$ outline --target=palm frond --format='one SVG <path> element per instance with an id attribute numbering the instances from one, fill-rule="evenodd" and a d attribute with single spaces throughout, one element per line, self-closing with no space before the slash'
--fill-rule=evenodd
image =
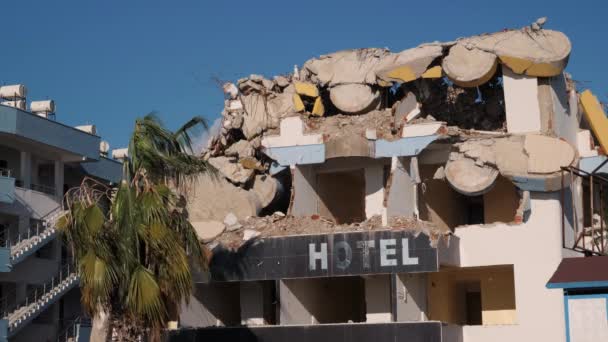
<path id="1" fill-rule="evenodd" d="M 148 322 L 153 326 L 160 326 L 164 325 L 167 316 L 167 312 L 162 300 L 160 289 L 152 272 L 140 264 L 132 271 L 127 298 L 127 307 L 131 313 L 137 317 L 141 317 L 144 321 Z"/>

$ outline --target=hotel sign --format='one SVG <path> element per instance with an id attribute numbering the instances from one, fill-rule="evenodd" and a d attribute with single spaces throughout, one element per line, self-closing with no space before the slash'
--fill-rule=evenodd
<path id="1" fill-rule="evenodd" d="M 214 249 L 210 267 L 212 281 L 236 281 L 345 276 L 375 274 L 418 272 L 432 272 L 438 270 L 437 249 L 430 246 L 429 238 L 424 234 L 415 235 L 407 231 L 384 230 L 386 231 L 374 231 L 313 235 L 286 236 L 251 240 L 237 250 L 229 250 L 219 247 Z"/>

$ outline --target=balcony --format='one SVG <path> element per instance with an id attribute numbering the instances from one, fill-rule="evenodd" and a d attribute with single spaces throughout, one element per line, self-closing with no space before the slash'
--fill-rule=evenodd
<path id="1" fill-rule="evenodd" d="M 15 179 L 11 175 L 11 171 L 7 169 L 0 169 L 0 202 L 5 203 L 12 204 L 15 199 Z"/>

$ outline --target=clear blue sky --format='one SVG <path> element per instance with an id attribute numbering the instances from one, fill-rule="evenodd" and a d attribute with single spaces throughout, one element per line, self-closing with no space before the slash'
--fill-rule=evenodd
<path id="1" fill-rule="evenodd" d="M 223 94 L 212 78 L 234 80 L 254 72 L 268 76 L 291 71 L 294 64 L 300 65 L 309 58 L 341 49 L 363 47 L 386 47 L 398 51 L 433 40 L 452 40 L 459 37 L 527 25 L 542 15 L 549 18 L 546 28 L 564 31 L 574 44 L 568 71 L 605 101 L 608 94 L 608 73 L 605 64 L 608 54 L 608 24 L 605 19 L 608 8 L 608 1 L 534 1 L 470 1 L 460 0 L 438 1 L 332 1 L 220 1 L 99 0 L 95 1 L 71 0 L 20 0 L 4 6 L 0 14 L 3 38 L 0 54 L 0 84 L 24 83 L 29 89 L 29 100 L 52 98 L 57 102 L 57 119 L 71 125 L 95 123 L 99 132 L 115 149 L 126 144 L 135 118 L 155 110 L 172 130 L 194 115 L 202 115 L 212 121 L 219 116 L 223 103 Z"/>

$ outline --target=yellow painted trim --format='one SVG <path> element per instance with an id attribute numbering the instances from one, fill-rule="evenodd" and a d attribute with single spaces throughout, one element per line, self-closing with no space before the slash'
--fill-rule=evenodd
<path id="1" fill-rule="evenodd" d="M 301 98 L 298 94 L 293 94 L 293 99 L 294 107 L 296 112 L 302 112 L 306 109 L 305 108 L 304 104 Z"/>
<path id="2" fill-rule="evenodd" d="M 562 68 L 556 66 L 552 64 L 546 63 L 541 63 L 537 64 L 534 64 L 527 69 L 526 72 L 527 75 L 539 77 L 552 77 L 561 74 Z"/>
<path id="3" fill-rule="evenodd" d="M 503 56 L 499 56 L 500 59 L 502 63 L 506 65 L 515 73 L 520 74 L 524 74 L 526 70 L 527 69 L 533 64 L 532 62 L 527 60 L 515 57 Z"/>
<path id="4" fill-rule="evenodd" d="M 608 119 L 602 107 L 597 98 L 592 93 L 590 90 L 585 90 L 580 97 L 580 101 L 586 118 L 590 125 L 595 136 L 598 140 L 601 147 L 604 153 L 608 152 Z"/>
<path id="5" fill-rule="evenodd" d="M 317 97 L 314 104 L 312 112 L 313 115 L 318 116 L 323 116 L 324 114 L 325 109 L 321 99 L 320 97 Z"/>
<path id="6" fill-rule="evenodd" d="M 550 63 L 535 63 L 531 61 L 524 59 L 516 57 L 504 56 L 499 56 L 502 63 L 506 65 L 514 72 L 518 74 L 523 74 L 531 76 L 542 77 L 550 77 L 558 75 L 563 71 L 561 67 L 555 65 Z"/>
<path id="7" fill-rule="evenodd" d="M 421 75 L 423 79 L 424 78 L 438 78 L 442 77 L 442 67 L 440 66 L 435 66 L 433 67 L 428 69 Z"/>
<path id="8" fill-rule="evenodd" d="M 314 84 L 306 82 L 299 82 L 297 80 L 294 84 L 297 93 L 301 95 L 312 97 L 316 97 L 315 98 L 319 96 L 319 92 L 317 88 Z"/>
<path id="9" fill-rule="evenodd" d="M 396 68 L 392 70 L 385 74 L 385 78 L 390 78 L 400 80 L 404 82 L 409 82 L 414 80 L 418 78 L 414 72 L 409 66 L 405 65 Z"/>
<path id="10" fill-rule="evenodd" d="M 388 82 L 381 79 L 377 79 L 377 84 L 382 87 L 390 87 L 392 86 L 392 82 Z"/>

